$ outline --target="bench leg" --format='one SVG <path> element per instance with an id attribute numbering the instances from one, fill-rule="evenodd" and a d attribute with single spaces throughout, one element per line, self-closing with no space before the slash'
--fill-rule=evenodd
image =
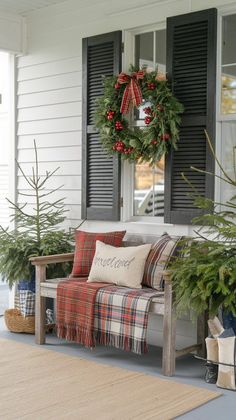
<path id="1" fill-rule="evenodd" d="M 40 344 L 40 345 L 45 343 L 45 331 L 46 315 L 45 317 L 46 306 L 45 304 L 46 298 L 41 296 L 40 285 L 41 281 L 45 281 L 46 275 L 46 267 L 44 266 L 36 266 L 36 297 L 35 318 L 35 340 L 36 344 Z"/>
<path id="2" fill-rule="evenodd" d="M 172 289 L 170 285 L 166 282 L 165 289 L 165 306 L 163 324 L 163 342 L 162 365 L 162 371 L 163 375 L 168 376 L 173 376 L 175 373 L 175 368 L 176 352 L 175 348 L 176 342 L 176 316 L 175 311 L 173 307 L 173 302 Z"/>
<path id="3" fill-rule="evenodd" d="M 205 339 L 208 335 L 208 326 L 207 322 L 208 318 L 208 314 L 206 310 L 203 314 L 198 317 L 197 324 L 197 343 L 202 345 L 201 346 L 200 348 L 197 352 L 197 354 L 201 357 L 205 358 L 206 356 L 206 350 Z"/>

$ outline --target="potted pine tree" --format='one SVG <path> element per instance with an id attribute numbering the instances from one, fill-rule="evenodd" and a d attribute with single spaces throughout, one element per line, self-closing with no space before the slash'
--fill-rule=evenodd
<path id="1" fill-rule="evenodd" d="M 48 182 L 58 170 L 48 171 L 42 177 L 39 167 L 37 148 L 34 140 L 35 165 L 32 169 L 32 174 L 28 176 L 17 161 L 17 166 L 27 185 L 28 190 L 27 193 L 23 192 L 18 193 L 26 198 L 26 202 L 22 205 L 17 204 L 8 199 L 10 207 L 13 212 L 12 217 L 15 226 L 13 230 L 0 226 L 0 271 L 2 278 L 6 280 L 11 288 L 15 282 L 24 281 L 34 283 L 34 268 L 29 261 L 29 257 L 71 252 L 73 245 L 73 235 L 60 226 L 64 222 L 66 215 L 65 205 L 63 199 L 52 199 L 53 194 L 61 188 L 47 189 Z M 61 265 L 50 266 L 47 276 L 64 276 L 70 271 L 70 265 L 68 263 Z M 28 206 L 27 197 L 33 205 L 32 208 Z"/>
<path id="2" fill-rule="evenodd" d="M 199 208 L 203 210 L 203 215 L 197 218 L 193 219 L 194 223 L 202 226 L 196 232 L 196 237 L 194 241 L 184 240 L 182 255 L 172 262 L 172 278 L 176 307 L 179 314 L 189 310 L 196 315 L 201 315 L 206 309 L 211 317 L 218 314 L 219 309 L 223 309 L 223 319 L 225 328 L 232 327 L 236 335 L 236 217 L 236 194 L 228 201 L 224 203 L 218 203 L 214 201 L 203 197 L 196 191 L 187 178 L 183 175 L 184 179 L 192 186 L 195 205 Z M 228 185 L 234 188 L 236 187 L 236 179 L 232 178 L 224 169 L 214 152 L 210 139 L 206 133 L 208 143 L 219 167 L 222 175 L 220 179 Z M 191 169 L 202 172 L 200 169 L 193 168 Z"/>

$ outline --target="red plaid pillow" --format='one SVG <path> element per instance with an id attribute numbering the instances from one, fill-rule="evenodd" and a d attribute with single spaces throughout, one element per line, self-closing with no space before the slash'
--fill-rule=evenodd
<path id="1" fill-rule="evenodd" d="M 153 244 L 146 260 L 143 277 L 142 284 L 143 286 L 147 286 L 159 290 L 163 290 L 164 286 L 163 271 L 167 269 L 170 262 L 173 257 L 176 256 L 179 251 L 180 247 L 180 242 L 181 238 L 171 238 L 168 234 L 164 234 L 160 239 Z"/>
<path id="2" fill-rule="evenodd" d="M 76 231 L 75 236 L 76 245 L 75 248 L 75 253 L 73 267 L 71 275 L 73 277 L 84 276 L 88 276 L 90 271 L 96 247 L 96 241 L 98 240 L 102 242 L 116 247 L 120 247 L 124 236 L 127 231 L 119 231 L 103 233 L 95 233 L 80 231 Z"/>

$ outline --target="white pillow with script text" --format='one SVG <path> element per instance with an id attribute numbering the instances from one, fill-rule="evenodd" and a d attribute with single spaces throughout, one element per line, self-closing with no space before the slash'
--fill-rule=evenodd
<path id="1" fill-rule="evenodd" d="M 106 282 L 128 287 L 133 288 L 141 288 L 141 284 L 144 270 L 145 262 L 151 248 L 151 244 L 147 244 L 131 247 L 114 247 L 97 240 L 96 243 L 96 249 L 88 279 L 88 282 Z"/>

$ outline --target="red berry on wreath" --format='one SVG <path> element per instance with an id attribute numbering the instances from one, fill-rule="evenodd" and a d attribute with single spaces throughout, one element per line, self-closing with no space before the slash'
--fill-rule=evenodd
<path id="1" fill-rule="evenodd" d="M 151 107 L 145 107 L 144 110 L 143 110 L 146 115 L 150 115 L 151 113 Z"/>
<path id="2" fill-rule="evenodd" d="M 152 118 L 148 116 L 146 117 L 145 117 L 144 121 L 146 125 L 149 125 L 151 123 L 152 119 Z"/>
<path id="3" fill-rule="evenodd" d="M 156 145 L 158 143 L 157 140 L 153 139 L 151 142 L 151 144 Z"/>
<path id="4" fill-rule="evenodd" d="M 116 88 L 114 89 L 120 89 L 120 87 L 121 85 L 117 82 L 114 87 Z"/>
<path id="5" fill-rule="evenodd" d="M 107 118 L 108 120 L 112 120 L 114 116 L 115 112 L 116 111 L 107 111 Z"/>
<path id="6" fill-rule="evenodd" d="M 123 142 L 122 141 L 118 141 L 115 143 L 116 151 L 121 152 L 125 151 L 124 150 L 124 146 L 125 146 Z"/>
<path id="7" fill-rule="evenodd" d="M 168 133 L 164 133 L 166 134 L 161 135 L 161 140 L 163 140 L 168 141 L 170 138 L 170 134 Z"/>
<path id="8" fill-rule="evenodd" d="M 116 121 L 115 124 L 115 128 L 118 132 L 119 131 L 123 130 L 123 125 L 120 121 Z"/>
<path id="9" fill-rule="evenodd" d="M 149 90 L 154 90 L 156 88 L 156 84 L 152 82 L 150 83 L 148 83 L 147 86 Z"/>

